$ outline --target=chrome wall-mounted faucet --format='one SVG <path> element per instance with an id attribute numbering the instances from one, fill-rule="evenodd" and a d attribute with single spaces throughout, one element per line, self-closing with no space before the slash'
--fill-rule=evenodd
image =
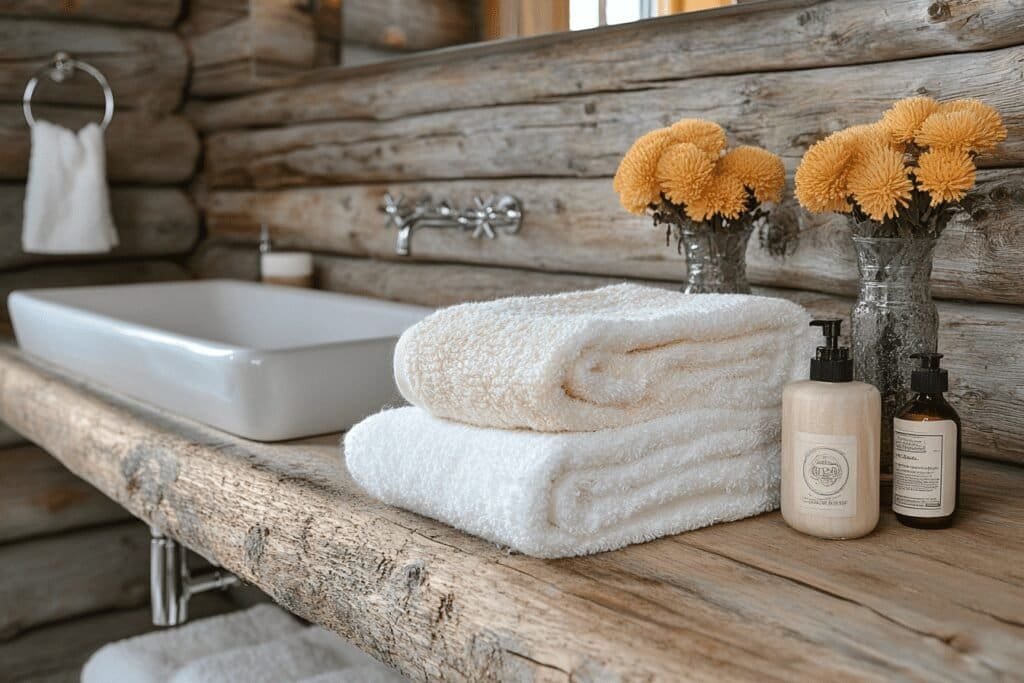
<path id="1" fill-rule="evenodd" d="M 473 237 L 494 239 L 499 231 L 512 235 L 521 229 L 523 210 L 518 199 L 509 195 L 496 198 L 492 196 L 485 199 L 476 196 L 471 207 L 461 210 L 454 209 L 448 200 L 442 200 L 435 204 L 426 196 L 418 200 L 414 207 L 407 206 L 402 195 L 396 199 L 388 193 L 384 197 L 385 226 L 398 229 L 395 253 L 402 256 L 410 256 L 412 231 L 421 228 L 459 228 L 471 232 Z"/>
<path id="2" fill-rule="evenodd" d="M 150 584 L 152 619 L 154 626 L 177 626 L 188 620 L 188 602 L 193 595 L 213 590 L 222 590 L 240 584 L 240 579 L 234 575 L 218 569 L 194 577 L 190 575 L 186 561 L 186 548 L 167 535 L 152 527 Z"/>

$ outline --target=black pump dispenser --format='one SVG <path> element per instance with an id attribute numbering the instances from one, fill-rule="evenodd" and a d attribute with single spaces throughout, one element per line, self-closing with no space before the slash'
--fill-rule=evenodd
<path id="1" fill-rule="evenodd" d="M 817 347 L 816 356 L 810 363 L 810 379 L 815 381 L 834 382 L 849 382 L 853 380 L 853 363 L 849 356 L 849 349 L 838 345 L 842 321 L 838 319 L 820 319 L 809 322 L 811 326 L 821 326 L 826 340 L 826 345 Z"/>
<path id="2" fill-rule="evenodd" d="M 913 370 L 911 377 L 911 389 L 915 392 L 925 394 L 939 394 L 948 391 L 948 371 L 940 366 L 940 361 L 944 355 L 939 353 L 915 353 L 910 357 L 920 359 L 922 365 L 917 369 Z"/>

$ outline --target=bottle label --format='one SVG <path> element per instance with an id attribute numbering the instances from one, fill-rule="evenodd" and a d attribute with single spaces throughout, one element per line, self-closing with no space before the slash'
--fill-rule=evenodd
<path id="1" fill-rule="evenodd" d="M 794 438 L 794 468 L 796 484 L 793 488 L 796 506 L 800 512 L 829 517 L 854 517 L 857 512 L 857 471 L 858 441 L 856 435 L 823 435 L 796 431 Z"/>
<path id="2" fill-rule="evenodd" d="M 957 426 L 952 420 L 914 421 L 896 418 L 894 422 L 893 475 L 893 510 L 898 513 L 916 517 L 944 517 L 954 512 L 956 493 L 956 458 Z"/>

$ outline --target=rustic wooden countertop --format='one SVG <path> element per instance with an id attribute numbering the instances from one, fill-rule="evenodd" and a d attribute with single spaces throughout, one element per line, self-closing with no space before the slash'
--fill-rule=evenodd
<path id="1" fill-rule="evenodd" d="M 1021 680 L 1024 660 L 1024 469 L 970 459 L 964 466 L 962 515 L 955 529 L 929 532 L 903 528 L 886 512 L 876 532 L 858 541 L 832 542 L 805 537 L 787 528 L 777 513 L 581 559 L 546 561 L 515 555 L 433 521 L 376 502 L 360 492 L 346 475 L 335 436 L 275 445 L 253 443 L 122 398 L 31 361 L 13 347 L 0 347 L 0 417 L 132 512 L 269 593 L 287 609 L 334 630 L 418 680 L 842 680 Z"/>

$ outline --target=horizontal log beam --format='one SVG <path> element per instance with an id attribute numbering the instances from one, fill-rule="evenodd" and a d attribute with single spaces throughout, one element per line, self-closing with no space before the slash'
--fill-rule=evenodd
<path id="1" fill-rule="evenodd" d="M 951 400 L 963 418 L 965 450 L 987 458 L 1024 463 L 1024 422 L 1018 418 L 1024 409 L 1024 344 L 1024 307 L 939 302 L 939 350 L 947 356 L 944 362 L 951 375 Z M 626 278 L 550 273 L 516 269 L 449 264 L 430 264 L 324 256 L 317 259 L 317 281 L 322 288 L 431 306 L 448 305 L 470 300 L 485 300 L 503 296 L 535 294 L 589 288 L 622 281 Z M 225 276 L 256 279 L 258 262 L 253 250 L 208 245 L 193 258 L 192 267 L 202 277 Z M 761 292 L 797 301 L 819 316 L 848 318 L 853 301 L 831 295 L 790 289 L 757 288 Z M 654 286 L 677 288 L 678 282 L 641 281 Z"/>
<path id="2" fill-rule="evenodd" d="M 1017 624 L 1024 603 L 1024 589 L 1016 572 L 1024 552 L 1020 542 L 1024 519 L 1017 501 L 1024 469 L 968 460 L 965 464 L 963 513 L 956 527 L 942 534 L 917 534 L 911 546 L 888 511 L 871 539 L 844 547 L 843 558 L 820 542 L 789 530 L 776 513 L 589 557 L 551 562 L 515 555 L 433 521 L 373 501 L 360 492 L 341 467 L 336 436 L 288 444 L 256 444 L 128 401 L 31 363 L 14 351 L 0 351 L 0 415 L 39 440 L 66 464 L 140 516 L 263 589 L 289 610 L 334 630 L 415 680 L 767 680 L 819 679 L 890 679 L 894 673 L 921 679 L 1011 676 L 1024 665 Z M 907 581 L 930 590 L 906 591 Z M 972 553 L 950 552 L 956 547 L 971 547 Z"/>
<path id="3" fill-rule="evenodd" d="M 275 187 L 377 181 L 512 177 L 597 177 L 613 175 L 623 154 L 639 135 L 688 115 L 716 120 L 730 132 L 733 143 L 760 145 L 784 157 L 791 174 L 807 147 L 828 133 L 849 125 L 877 120 L 891 102 L 912 93 L 926 93 L 943 99 L 978 97 L 1000 109 L 1010 132 L 1008 140 L 995 153 L 979 158 L 979 164 L 998 165 L 1024 164 L 1024 104 L 1006 84 L 1017 78 L 1024 45 L 996 50 L 866 65 L 703 78 L 680 82 L 661 79 L 640 91 L 605 92 L 524 104 L 462 109 L 382 121 L 354 120 L 306 124 L 273 129 L 220 132 L 207 137 L 206 162 L 211 187 Z M 487 77 L 478 81 L 491 87 Z"/>
<path id="4" fill-rule="evenodd" d="M 133 25 L 158 28 L 168 28 L 174 25 L 181 13 L 183 0 L 133 0 L 129 3 L 122 0 L 76 0 L 72 2 L 60 2 L 52 0 L 9 0 L 3 4 L 2 14 L 26 18 L 71 20 Z"/>
<path id="5" fill-rule="evenodd" d="M 161 188 L 114 187 L 109 192 L 114 222 L 118 229 L 119 245 L 108 253 L 88 255 L 88 259 L 108 260 L 183 255 L 193 247 L 199 236 L 199 221 L 196 209 L 185 192 L 174 188 Z M 0 271 L 28 265 L 83 260 L 81 255 L 61 256 L 24 253 L 20 247 L 25 189 L 19 185 L 0 185 Z"/>
<path id="6" fill-rule="evenodd" d="M 0 450 L 0 544 L 36 536 L 51 534 L 128 519 L 128 512 L 81 479 L 73 475 L 58 461 L 37 446 L 27 445 Z"/>
<path id="7" fill-rule="evenodd" d="M 685 261 L 673 245 L 666 249 L 663 228 L 654 228 L 650 218 L 632 216 L 620 208 L 609 179 L 494 180 L 302 188 L 273 191 L 219 191 L 211 193 L 204 204 L 208 234 L 215 239 L 253 244 L 259 237 L 260 224 L 267 224 L 278 246 L 395 260 L 396 231 L 385 229 L 380 206 L 385 192 L 415 200 L 424 194 L 452 199 L 457 205 L 470 205 L 472 197 L 515 193 L 525 209 L 523 228 L 517 235 L 477 241 L 459 231 L 423 230 L 412 235 L 412 258 L 416 260 L 459 262 L 678 281 L 684 277 Z M 1024 305 L 1024 291 L 1015 285 L 1024 279 L 1024 265 L 1018 255 L 1024 251 L 1024 169 L 995 169 L 979 172 L 979 185 L 964 211 L 950 224 L 938 245 L 932 281 L 936 297 Z M 757 284 L 815 290 L 852 296 L 856 290 L 857 274 L 855 256 L 844 216 L 814 216 L 795 211 L 791 200 L 772 219 L 783 225 L 798 220 L 801 240 L 795 252 L 782 258 L 770 255 L 755 236 L 750 243 L 747 256 L 750 280 Z"/>
<path id="8" fill-rule="evenodd" d="M 183 43 L 175 32 L 78 22 L 0 18 L 0 43 L 5 47 L 0 62 L 0 101 L 20 103 L 26 82 L 58 51 L 65 51 L 93 65 L 104 74 L 114 93 L 116 106 L 121 109 L 137 108 L 159 113 L 174 111 L 181 102 L 188 73 L 189 60 Z M 33 98 L 34 104 L 69 104 L 103 108 L 102 91 L 96 82 L 86 75 L 78 75 L 72 80 L 58 85 L 47 80 L 40 83 Z"/>
<path id="9" fill-rule="evenodd" d="M 0 563 L 4 568 L 0 590 L 0 642 L 36 626 L 110 609 L 142 606 L 148 599 L 149 565 L 149 532 L 145 525 L 134 521 L 0 546 Z"/>
<path id="10" fill-rule="evenodd" d="M 194 128 L 186 118 L 177 115 L 153 116 L 143 112 L 117 111 L 105 135 L 108 179 L 112 182 L 131 183 L 186 183 L 195 171 L 200 149 L 199 138 Z M 30 152 L 30 132 L 19 105 L 0 105 L 0 181 L 24 180 L 27 175 Z M 74 129 L 102 118 L 102 110 L 40 106 L 33 109 L 35 116 Z"/>
<path id="11" fill-rule="evenodd" d="M 638 90 L 654 92 L 632 116 L 657 107 L 654 98 L 664 82 L 706 76 L 882 62 L 958 52 L 987 50 L 1021 43 L 1024 13 L 1011 3 L 998 0 L 928 3 L 915 0 L 837 0 L 752 3 L 721 10 L 694 13 L 569 35 L 562 34 L 454 49 L 411 62 L 377 65 L 356 71 L 340 69 L 311 74 L 307 84 L 218 103 L 194 103 L 189 112 L 203 131 L 326 120 L 372 118 L 386 119 L 451 109 L 532 102 L 591 92 Z M 666 102 L 669 112 L 694 99 L 686 93 Z M 837 101 L 846 104 L 859 87 L 850 83 Z M 908 82 L 900 97 L 912 91 L 916 84 Z M 828 101 L 817 92 L 807 100 Z M 955 87 L 944 80 L 944 89 Z"/>

